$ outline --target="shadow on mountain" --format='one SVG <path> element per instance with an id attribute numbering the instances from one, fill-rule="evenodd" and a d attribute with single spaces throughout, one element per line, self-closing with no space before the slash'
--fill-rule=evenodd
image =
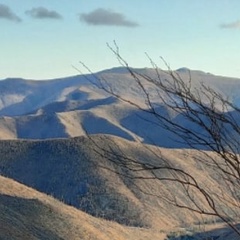
<path id="1" fill-rule="evenodd" d="M 51 230 L 51 225 L 46 221 L 44 221 L 44 217 L 47 216 L 53 221 L 56 220 L 54 214 L 52 214 L 51 208 L 44 205 L 37 199 L 27 199 L 0 194 L 0 213 L 1 211 L 0 220 L 0 239 L 49 239 L 58 240 L 63 239 Z"/>
<path id="2" fill-rule="evenodd" d="M 17 124 L 17 134 L 18 138 L 29 139 L 40 139 L 53 138 L 68 137 L 68 136 L 65 131 L 65 127 L 59 120 L 56 114 L 45 114 L 41 115 L 29 116 L 24 116 L 18 119 Z"/>
<path id="3" fill-rule="evenodd" d="M 107 119 L 96 115 L 91 112 L 85 112 L 83 115 L 82 121 L 81 123 L 88 134 L 109 134 L 115 136 L 121 137 L 128 140 L 134 140 L 132 136 L 127 132 L 122 129 L 118 126 L 117 126 L 112 123 Z"/>
<path id="4" fill-rule="evenodd" d="M 101 99 L 86 100 L 72 99 L 64 101 L 51 103 L 43 107 L 42 110 L 44 113 L 51 114 L 49 113 L 64 112 L 78 110 L 88 110 L 99 107 L 105 105 L 110 105 L 117 102 L 118 100 L 114 97 L 109 97 Z M 31 113 L 36 113 L 38 110 L 33 112 Z"/>
<path id="5" fill-rule="evenodd" d="M 120 122 L 122 126 L 142 138 L 144 143 L 167 148 L 179 148 L 184 149 L 186 148 L 202 150 L 210 150 L 215 149 L 215 142 L 209 140 L 214 140 L 212 135 L 214 130 L 210 128 L 213 120 L 205 113 L 195 116 L 191 112 L 187 118 L 184 113 L 174 113 L 174 109 L 169 109 L 165 106 L 160 106 L 155 108 L 154 109 L 154 113 L 137 109 L 131 112 L 124 118 Z M 226 118 L 228 121 L 213 119 L 220 122 L 216 123 L 219 128 L 221 127 L 221 137 L 224 141 L 220 144 L 229 144 L 236 153 L 240 151 L 234 142 L 238 140 L 238 131 L 240 119 L 240 115 L 238 111 L 231 111 L 223 114 L 222 119 Z"/>
<path id="6" fill-rule="evenodd" d="M 156 115 L 137 109 L 137 110 L 130 112 L 127 117 L 121 119 L 121 125 L 125 128 L 134 133 L 143 139 L 143 143 L 145 143 L 162 147 L 171 148 L 185 148 L 189 146 L 181 140 L 174 132 L 166 130 L 166 129 L 161 123 L 161 122 Z M 165 117 L 172 118 L 171 113 L 163 106 L 157 110 L 162 114 L 160 115 L 164 115 Z"/>

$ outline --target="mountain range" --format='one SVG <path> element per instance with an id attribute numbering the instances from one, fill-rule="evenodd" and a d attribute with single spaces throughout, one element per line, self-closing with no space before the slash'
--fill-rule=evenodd
<path id="1" fill-rule="evenodd" d="M 8 79 L 0 81 L 0 139 L 40 139 L 73 137 L 85 135 L 86 133 L 95 134 L 109 134 L 121 137 L 128 140 L 138 141 L 165 147 L 187 147 L 172 140 L 175 136 L 159 126 L 153 116 L 126 102 L 120 100 L 117 96 L 121 96 L 125 100 L 144 105 L 145 97 L 141 89 L 126 68 L 115 68 L 94 74 L 82 75 L 60 79 L 40 81 L 17 79 Z M 239 93 L 240 80 L 236 79 L 221 77 L 199 71 L 191 71 L 182 67 L 175 72 L 187 81 L 191 76 L 193 88 L 199 88 L 200 82 L 212 87 L 218 92 L 227 97 L 237 106 L 240 106 Z M 148 85 L 146 87 L 153 96 L 152 101 L 159 105 L 159 111 L 163 112 L 173 120 L 180 121 L 184 121 L 181 115 L 176 115 L 172 116 L 172 111 L 165 106 L 159 99 L 152 86 Z M 155 69 L 135 69 L 138 73 L 149 76 L 154 79 L 156 75 Z M 102 83 L 114 92 L 115 96 L 108 93 L 102 89 Z M 171 77 L 163 71 L 161 79 L 168 79 Z"/>
<path id="2" fill-rule="evenodd" d="M 121 67 L 90 74 L 42 81 L 19 79 L 6 79 L 0 81 L 0 208 L 0 239 L 122 239 L 180 239 L 167 236 L 170 232 L 191 229 L 191 236 L 199 237 L 198 232 L 202 231 L 199 226 L 208 228 L 204 231 L 205 237 L 214 237 L 218 239 L 238 239 L 235 235 L 221 224 L 217 225 L 222 235 L 214 230 L 217 219 L 203 217 L 183 209 L 176 208 L 161 199 L 164 194 L 173 194 L 182 203 L 188 204 L 188 200 L 181 191 L 178 185 L 154 180 L 144 181 L 140 179 L 151 179 L 152 175 L 148 172 L 134 173 L 128 171 L 124 164 L 117 164 L 119 155 L 125 160 L 131 158 L 138 164 L 159 164 L 167 162 L 193 173 L 201 184 L 210 186 L 218 192 L 223 183 L 215 177 L 213 169 L 204 167 L 195 159 L 204 159 L 205 152 L 191 149 L 179 141 L 177 136 L 163 128 L 152 114 L 142 110 L 146 105 L 146 99 L 141 87 L 134 79 L 128 69 Z M 198 89 L 202 83 L 211 87 L 232 101 L 236 106 L 240 106 L 240 79 L 216 76 L 209 73 L 182 68 L 173 72 L 186 81 L 192 80 L 192 87 Z M 182 122 L 197 131 L 196 126 L 186 121 L 182 115 L 172 111 L 158 98 L 158 94 L 149 82 L 145 86 L 151 96 L 152 102 L 158 106 L 157 110 L 173 121 Z M 147 75 L 153 79 L 158 77 L 154 68 L 133 69 L 141 75 Z M 162 70 L 160 77 L 168 81 L 171 77 Z M 199 194 L 198 204 L 204 204 L 204 200 Z M 223 188 L 227 195 L 229 189 Z M 232 211 L 230 206 L 226 211 Z M 130 103 L 137 103 L 138 107 Z M 160 173 L 167 176 L 167 172 Z"/>

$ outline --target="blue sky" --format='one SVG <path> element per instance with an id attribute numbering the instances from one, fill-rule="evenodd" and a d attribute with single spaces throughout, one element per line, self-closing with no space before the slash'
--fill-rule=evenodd
<path id="1" fill-rule="evenodd" d="M 159 57 L 162 56 L 170 65 L 173 70 L 182 67 L 206 71 L 218 75 L 230 76 L 240 78 L 240 0 L 234 0 L 120 0 L 90 0 L 86 1 L 74 0 L 23 0 L 19 1 L 13 0 L 0 0 L 0 79 L 11 77 L 19 77 L 31 79 L 45 79 L 69 76 L 77 74 L 76 70 L 71 66 L 81 67 L 78 61 L 82 61 L 94 71 L 119 66 L 118 62 L 106 45 L 107 41 L 110 45 L 115 39 L 123 56 L 132 67 L 151 67 L 145 55 L 146 51 L 160 67 L 164 67 Z"/>

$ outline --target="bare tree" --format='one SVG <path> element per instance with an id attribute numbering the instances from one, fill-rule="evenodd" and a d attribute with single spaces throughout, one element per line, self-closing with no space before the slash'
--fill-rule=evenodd
<path id="1" fill-rule="evenodd" d="M 172 71 L 166 62 L 164 62 L 169 69 L 166 71 L 161 70 L 150 57 L 148 57 L 155 72 L 155 77 L 149 76 L 140 71 L 131 68 L 121 55 L 117 46 L 115 43 L 114 47 L 108 46 L 122 66 L 126 67 L 142 96 L 144 96 L 144 104 L 141 104 L 117 93 L 103 76 L 94 75 L 97 81 L 97 86 L 112 95 L 123 101 L 152 116 L 155 124 L 167 130 L 175 135 L 177 140 L 182 143 L 187 147 L 195 150 L 199 153 L 194 160 L 204 168 L 211 169 L 215 180 L 220 182 L 219 189 L 211 188 L 211 186 L 201 181 L 187 169 L 177 166 L 172 165 L 161 156 L 160 152 L 152 153 L 162 161 L 147 162 L 139 161 L 130 157 L 123 153 L 118 155 L 110 149 L 98 149 L 96 145 L 96 151 L 101 155 L 103 150 L 106 157 L 113 163 L 120 166 L 127 171 L 116 172 L 122 174 L 126 177 L 149 181 L 154 180 L 177 184 L 188 199 L 188 201 L 184 203 L 176 198 L 173 193 L 167 193 L 164 197 L 161 193 L 161 196 L 164 200 L 182 209 L 187 209 L 192 212 L 195 212 L 201 215 L 214 216 L 219 218 L 226 223 L 240 236 L 240 231 L 236 225 L 239 221 L 240 211 L 240 160 L 239 156 L 240 144 L 240 126 L 238 119 L 240 116 L 240 109 L 236 106 L 228 99 L 214 89 L 202 83 L 197 86 L 193 86 L 190 71 L 188 76 L 188 80 L 182 78 L 176 71 Z M 177 115 L 181 115 L 185 122 L 180 122 L 173 120 L 159 110 L 159 102 Z M 141 172 L 149 172 L 149 177 L 142 178 Z M 162 71 L 168 77 L 162 78 Z M 154 95 L 149 89 L 154 89 Z M 84 64 L 83 65 L 93 74 Z M 157 96 L 158 102 L 155 101 Z"/>

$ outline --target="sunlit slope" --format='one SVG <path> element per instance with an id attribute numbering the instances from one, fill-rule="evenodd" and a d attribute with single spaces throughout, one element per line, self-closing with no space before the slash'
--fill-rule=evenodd
<path id="1" fill-rule="evenodd" d="M 130 159 L 139 164 L 145 163 L 159 165 L 168 163 L 181 168 L 191 173 L 202 184 L 218 192 L 222 183 L 214 178 L 214 170 L 210 168 L 203 168 L 200 162 L 195 162 L 194 157 L 201 158 L 206 156 L 192 150 L 173 150 L 155 147 L 121 139 L 113 136 L 97 135 L 90 138 L 85 137 L 39 141 L 0 141 L 0 171 L 2 175 L 9 177 L 35 189 L 50 195 L 92 215 L 114 221 L 127 226 L 165 228 L 204 221 L 191 212 L 175 208 L 164 199 L 166 195 L 170 197 L 173 192 L 179 203 L 190 204 L 189 199 L 179 185 L 170 182 L 154 180 L 152 173 L 147 171 L 131 172 L 124 166 L 130 166 L 128 160 Z M 196 193 L 196 198 L 199 204 L 206 204 L 204 198 Z M 163 170 L 159 174 L 168 177 L 169 173 Z M 228 210 L 231 211 L 231 205 Z M 145 178 L 149 180 L 141 180 Z"/>
<path id="2" fill-rule="evenodd" d="M 164 239 L 165 234 L 153 230 L 135 229 L 122 226 L 118 224 L 100 219 L 95 218 L 88 215 L 53 198 L 5 177 L 0 176 L 0 239 L 22 240 L 23 239 L 45 239 L 58 240 L 62 239 L 71 240 L 123 240 L 130 239 L 134 240 L 155 239 Z"/>

